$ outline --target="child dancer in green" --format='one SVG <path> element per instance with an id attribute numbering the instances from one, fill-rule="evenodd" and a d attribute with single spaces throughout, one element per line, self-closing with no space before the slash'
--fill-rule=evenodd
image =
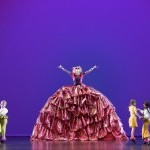
<path id="1" fill-rule="evenodd" d="M 6 129 L 7 125 L 8 117 L 6 114 L 8 113 L 8 109 L 6 108 L 7 102 L 4 100 L 3 99 L 0 103 L 0 108 L 1 106 L 0 111 L 0 131 L 2 138 L 1 137 L 1 142 L 5 142 L 6 140 Z"/>

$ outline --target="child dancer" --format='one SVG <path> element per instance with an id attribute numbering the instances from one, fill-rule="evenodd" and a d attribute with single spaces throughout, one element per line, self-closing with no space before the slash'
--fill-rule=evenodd
<path id="1" fill-rule="evenodd" d="M 144 141 L 143 145 L 144 144 L 146 144 L 150 145 L 150 135 L 149 131 L 150 117 L 150 103 L 148 102 L 144 102 L 143 107 L 144 105 L 144 110 L 138 109 L 138 111 L 139 111 L 144 115 L 139 118 L 142 118 L 144 122 L 143 121 L 142 132 L 142 138 Z"/>
<path id="2" fill-rule="evenodd" d="M 136 104 L 136 100 L 132 99 L 131 98 L 129 109 L 130 114 L 129 121 L 129 126 L 131 129 L 131 135 L 130 139 L 135 143 L 136 138 L 135 137 L 135 128 L 139 127 L 138 126 L 137 121 L 137 115 L 139 118 L 139 114 L 137 112 Z"/>
<path id="3" fill-rule="evenodd" d="M 8 109 L 6 108 L 7 102 L 4 100 L 2 100 L 0 104 L 0 108 L 1 106 L 0 111 L 0 132 L 2 136 L 1 141 L 1 142 L 5 142 L 6 140 L 6 132 L 7 122 L 8 116 L 6 114 L 8 113 Z"/>

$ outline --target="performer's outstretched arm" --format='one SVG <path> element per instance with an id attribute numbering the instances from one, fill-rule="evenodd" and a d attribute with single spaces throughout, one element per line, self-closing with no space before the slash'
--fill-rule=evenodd
<path id="1" fill-rule="evenodd" d="M 144 111 L 138 108 L 137 107 L 137 111 L 139 111 L 142 115 L 144 112 Z"/>
<path id="2" fill-rule="evenodd" d="M 71 74 L 72 73 L 63 67 L 64 66 L 59 65 L 58 68 L 59 68 L 63 71 L 69 74 L 70 76 Z"/>
<path id="3" fill-rule="evenodd" d="M 94 66 L 85 72 L 84 71 L 84 75 L 86 75 L 91 72 L 98 67 L 96 65 Z"/>

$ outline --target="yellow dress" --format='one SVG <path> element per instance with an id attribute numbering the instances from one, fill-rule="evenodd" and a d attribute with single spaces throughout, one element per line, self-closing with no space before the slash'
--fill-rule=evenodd
<path id="1" fill-rule="evenodd" d="M 149 138 L 150 136 L 149 129 L 149 125 L 150 123 L 148 119 L 145 119 L 142 127 L 142 139 Z"/>
<path id="2" fill-rule="evenodd" d="M 145 109 L 142 111 L 141 109 L 141 113 L 142 113 L 144 117 L 143 120 L 144 120 L 142 128 L 142 139 L 149 138 L 150 136 L 149 128 L 150 122 L 149 117 L 150 119 L 150 109 L 148 108 L 149 109 Z"/>
<path id="3" fill-rule="evenodd" d="M 137 115 L 136 117 L 137 110 L 135 106 L 131 105 L 132 106 L 129 106 L 130 117 L 129 118 L 129 127 L 138 127 L 137 120 Z"/>
<path id="4" fill-rule="evenodd" d="M 5 129 L 4 129 L 7 123 L 8 117 L 7 115 L 1 116 L 0 114 L 0 134 L 3 134 L 4 130 L 7 130 Z"/>

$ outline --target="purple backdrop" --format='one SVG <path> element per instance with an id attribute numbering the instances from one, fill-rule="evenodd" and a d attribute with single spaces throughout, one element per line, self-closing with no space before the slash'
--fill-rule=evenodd
<path id="1" fill-rule="evenodd" d="M 56 67 L 60 64 L 69 69 L 76 65 L 81 65 L 86 70 L 96 64 L 99 68 L 84 78 L 84 83 L 94 87 L 99 90 L 109 98 L 115 106 L 116 110 L 124 125 L 124 128 L 129 136 L 130 130 L 128 126 L 128 120 L 129 114 L 128 109 L 128 105 L 131 98 L 136 98 L 138 107 L 142 108 L 143 101 L 150 98 L 150 63 L 149 59 L 150 51 L 150 0 L 140 1 L 133 1 L 129 0 L 123 1 L 118 0 L 114 1 L 110 0 L 106 1 L 90 1 L 86 0 L 68 1 L 51 0 L 43 1 L 24 1 L 16 0 L 14 1 L 0 1 L 0 99 L 5 99 L 8 101 L 9 115 L 9 121 L 7 135 L 30 135 L 39 112 L 49 97 L 59 88 L 64 85 L 72 84 L 71 78 Z M 142 121 L 139 121 L 139 127 L 136 134 L 141 136 L 141 129 Z"/>

